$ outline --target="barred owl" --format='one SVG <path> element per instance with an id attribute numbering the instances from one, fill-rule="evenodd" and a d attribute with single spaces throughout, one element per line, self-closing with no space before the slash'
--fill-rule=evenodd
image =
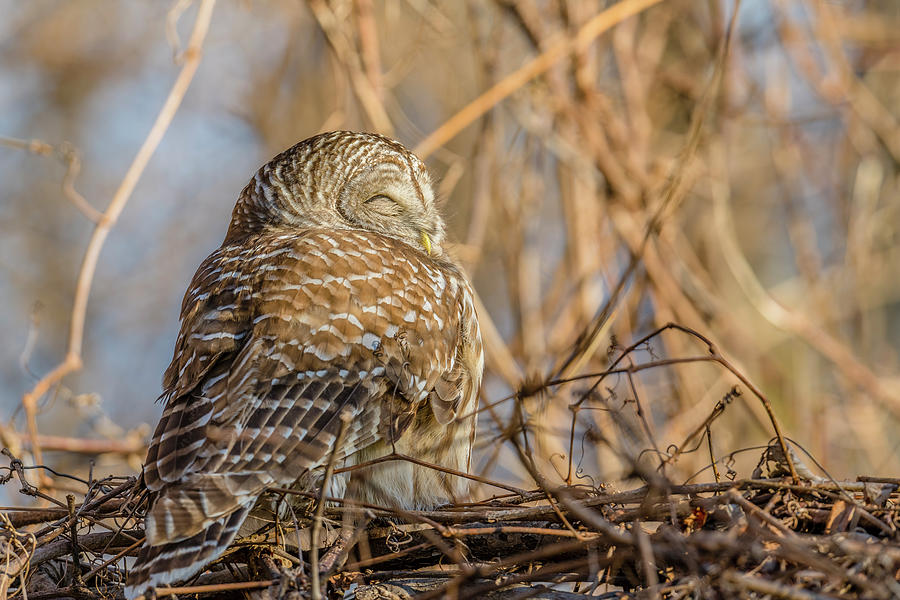
<path id="1" fill-rule="evenodd" d="M 302 141 L 263 166 L 239 195 L 223 245 L 201 263 L 185 296 L 174 356 L 164 376 L 165 408 L 149 447 L 142 478 L 151 500 L 145 520 L 146 540 L 128 577 L 126 595 L 131 599 L 150 586 L 183 580 L 200 571 L 228 547 L 267 488 L 285 486 L 315 487 L 331 454 L 344 467 L 396 452 L 458 471 L 467 471 L 475 430 L 474 408 L 483 368 L 483 353 L 471 288 L 461 270 L 443 248 L 444 228 L 424 164 L 398 143 L 374 134 L 331 132 Z M 404 461 L 391 461 L 350 472 L 347 481 L 336 478 L 329 494 L 351 494 L 359 500 L 406 509 L 427 509 L 464 495 L 466 480 Z M 348 419 L 339 447 L 335 448 L 342 421 Z"/>

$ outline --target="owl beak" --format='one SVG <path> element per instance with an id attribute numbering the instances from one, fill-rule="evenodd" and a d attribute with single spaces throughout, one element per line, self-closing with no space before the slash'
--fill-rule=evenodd
<path id="1" fill-rule="evenodd" d="M 421 232 L 421 241 L 424 248 L 427 254 L 431 255 L 432 251 L 432 247 L 431 240 L 428 234 L 423 229 Z"/>

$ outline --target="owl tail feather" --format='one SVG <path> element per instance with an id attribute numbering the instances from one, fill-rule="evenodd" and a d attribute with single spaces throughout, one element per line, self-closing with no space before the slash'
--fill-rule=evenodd
<path id="1" fill-rule="evenodd" d="M 241 525 L 245 521 L 252 506 L 251 502 L 250 506 L 240 507 L 235 511 L 210 524 L 207 528 L 191 537 L 174 542 L 152 546 L 145 544 L 141 549 L 135 563 L 128 573 L 124 594 L 127 599 L 134 600 L 149 588 L 181 581 L 193 576 L 222 554 L 234 539 Z"/>

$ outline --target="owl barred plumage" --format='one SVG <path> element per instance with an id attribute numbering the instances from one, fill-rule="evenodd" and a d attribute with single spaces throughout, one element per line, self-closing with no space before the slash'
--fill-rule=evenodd
<path id="1" fill-rule="evenodd" d="M 147 539 L 128 577 L 126 596 L 133 597 L 150 586 L 182 580 L 200 571 L 228 547 L 264 491 L 273 486 L 312 485 L 334 447 L 344 411 L 351 417 L 335 457 L 348 467 L 395 451 L 458 471 L 467 470 L 475 428 L 474 406 L 484 363 L 472 292 L 462 272 L 442 248 L 444 230 L 424 164 L 395 141 L 372 134 L 333 132 L 305 140 L 265 164 L 240 194 L 224 243 L 201 264 L 185 296 L 174 357 L 164 376 L 165 408 L 148 451 L 142 480 L 152 496 L 145 522 Z M 351 472 L 345 492 L 361 500 L 405 509 L 430 508 L 465 494 L 465 480 L 407 462 L 393 461 Z"/>

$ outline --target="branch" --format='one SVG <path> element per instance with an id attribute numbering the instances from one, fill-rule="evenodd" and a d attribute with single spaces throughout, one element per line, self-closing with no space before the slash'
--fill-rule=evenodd
<path id="1" fill-rule="evenodd" d="M 34 461 L 39 464 L 43 462 L 36 421 L 37 401 L 65 376 L 82 369 L 82 348 L 87 305 L 99 255 L 109 233 L 121 214 L 144 170 L 172 121 L 198 68 L 202 55 L 201 48 L 210 24 L 215 0 L 202 0 L 187 49 L 184 54 L 184 64 L 155 122 L 134 159 L 109 205 L 97 222 L 84 254 L 77 281 L 71 316 L 68 344 L 64 360 L 46 375 L 29 391 L 23 395 L 22 403 L 26 414 L 28 432 L 31 442 Z"/>
<path id="2" fill-rule="evenodd" d="M 424 159 L 457 135 L 464 129 L 491 109 L 530 81 L 546 72 L 559 61 L 572 52 L 583 50 L 596 38 L 624 20 L 639 13 L 660 2 L 662 0 L 624 0 L 613 5 L 588 21 L 574 37 L 564 36 L 552 43 L 548 49 L 515 71 L 508 75 L 464 107 L 419 143 L 412 152 Z"/>

